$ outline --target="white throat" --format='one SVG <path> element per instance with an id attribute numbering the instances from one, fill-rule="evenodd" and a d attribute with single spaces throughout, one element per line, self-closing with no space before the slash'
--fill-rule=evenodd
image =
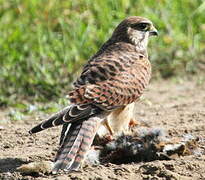
<path id="1" fill-rule="evenodd" d="M 131 41 L 136 47 L 138 50 L 143 51 L 147 49 L 149 34 L 149 32 L 139 31 L 135 30 L 137 31 L 134 31 L 130 29 L 128 29 L 128 33 Z"/>

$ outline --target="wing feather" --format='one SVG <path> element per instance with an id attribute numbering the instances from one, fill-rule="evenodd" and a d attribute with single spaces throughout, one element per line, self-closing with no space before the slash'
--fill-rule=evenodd
<path id="1" fill-rule="evenodd" d="M 90 103 L 95 105 L 105 110 L 111 110 L 131 103 L 137 100 L 141 95 L 148 84 L 151 76 L 151 66 L 148 59 L 146 55 L 141 54 L 140 52 L 136 52 L 135 47 L 132 46 L 125 43 L 117 43 L 110 48 L 109 48 L 103 53 L 96 58 L 90 60 L 88 64 L 84 68 L 83 72 L 78 80 L 74 84 L 76 89 L 69 94 L 69 97 L 72 103 Z"/>

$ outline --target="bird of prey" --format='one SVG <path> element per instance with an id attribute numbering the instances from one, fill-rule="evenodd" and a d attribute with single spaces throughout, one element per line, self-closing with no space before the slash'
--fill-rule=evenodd
<path id="1" fill-rule="evenodd" d="M 158 33 L 152 22 L 146 18 L 137 16 L 132 16 L 123 20 L 115 29 L 111 36 L 102 46 L 97 53 L 90 58 L 84 68 L 79 78 L 75 81 L 73 90 L 69 92 L 68 97 L 71 104 L 50 117 L 46 120 L 33 128 L 29 132 L 32 134 L 51 127 L 59 125 L 63 125 L 60 140 L 60 147 L 56 155 L 54 167 L 52 172 L 56 173 L 60 170 L 69 171 L 78 170 L 86 155 L 92 143 L 98 129 L 101 123 L 105 124 L 112 134 L 112 125 L 106 123 L 108 117 L 112 119 L 113 127 L 116 128 L 121 123 L 126 120 L 126 115 L 127 109 L 132 108 L 132 103 L 138 100 L 141 95 L 148 84 L 151 76 L 151 65 L 148 58 L 147 47 L 149 37 L 157 35 Z M 124 114 L 122 118 L 119 118 L 120 114 Z"/>

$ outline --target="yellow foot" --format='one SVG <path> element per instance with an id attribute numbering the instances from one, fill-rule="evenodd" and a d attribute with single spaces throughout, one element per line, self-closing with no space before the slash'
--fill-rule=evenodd
<path id="1" fill-rule="evenodd" d="M 129 123 L 129 128 L 132 128 L 140 124 L 139 122 L 133 119 L 131 119 Z"/>
<path id="2" fill-rule="evenodd" d="M 109 142 L 113 140 L 114 140 L 114 139 L 113 135 L 107 135 L 104 137 L 106 141 L 107 140 Z"/>

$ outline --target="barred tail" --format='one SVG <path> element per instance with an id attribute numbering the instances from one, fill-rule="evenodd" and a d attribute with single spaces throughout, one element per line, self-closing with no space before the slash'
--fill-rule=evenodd
<path id="1" fill-rule="evenodd" d="M 89 149 L 93 141 L 93 139 L 95 135 L 100 124 L 100 119 L 96 117 L 92 117 L 87 120 L 86 120 L 81 123 L 74 123 L 70 126 L 69 131 L 64 130 L 62 131 L 67 132 L 67 133 L 62 141 L 61 146 L 56 156 L 55 163 L 54 167 L 52 172 L 55 174 L 56 173 L 61 169 L 62 170 L 70 171 L 74 170 L 78 170 L 82 161 L 84 160 L 85 156 Z"/>
<path id="2" fill-rule="evenodd" d="M 50 117 L 46 120 L 36 126 L 29 131 L 30 134 L 36 133 L 48 128 L 60 125 L 66 123 L 76 122 L 76 121 L 84 119 L 89 117 L 94 114 L 96 109 L 92 107 L 92 106 L 88 104 L 83 104 L 85 105 L 73 105 L 65 107 L 64 109 L 58 112 Z"/>

